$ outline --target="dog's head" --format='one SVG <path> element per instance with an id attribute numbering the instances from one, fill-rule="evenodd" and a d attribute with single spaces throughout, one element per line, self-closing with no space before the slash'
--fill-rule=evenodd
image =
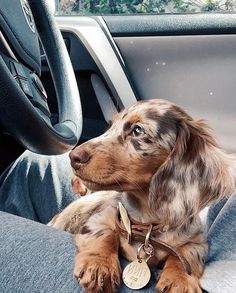
<path id="1" fill-rule="evenodd" d="M 166 159 L 173 148 L 176 138 L 177 129 L 175 123 L 168 118 L 170 112 L 165 116 L 166 111 L 170 110 L 171 104 L 163 101 L 153 100 L 154 101 L 140 102 L 126 109 L 115 116 L 109 129 L 102 135 L 83 144 L 72 151 L 70 155 L 71 161 L 76 174 L 82 179 L 86 186 L 92 190 L 111 189 L 126 191 L 134 191 L 140 188 L 148 190 L 152 176 L 156 172 Z"/>
<path id="2" fill-rule="evenodd" d="M 195 121 L 179 107 L 167 101 L 154 99 L 154 100 L 142 101 L 126 109 L 114 117 L 111 127 L 102 135 L 79 146 L 70 153 L 71 163 L 76 175 L 81 178 L 85 185 L 91 190 L 111 190 L 137 192 L 143 191 L 147 195 L 151 209 L 158 209 L 171 203 L 180 209 L 191 211 L 194 207 L 201 208 L 211 201 L 228 194 L 233 190 L 233 180 L 229 173 L 230 163 L 226 156 L 219 148 L 206 123 L 202 121 Z"/>

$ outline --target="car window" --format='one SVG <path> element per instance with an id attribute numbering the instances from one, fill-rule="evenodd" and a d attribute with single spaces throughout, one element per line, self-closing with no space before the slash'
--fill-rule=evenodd
<path id="1" fill-rule="evenodd" d="M 236 0 L 92 0 L 55 0 L 55 9 L 57 15 L 84 15 L 119 14 L 138 14 L 143 13 L 148 14 L 179 13 L 222 12 L 236 12 Z"/>

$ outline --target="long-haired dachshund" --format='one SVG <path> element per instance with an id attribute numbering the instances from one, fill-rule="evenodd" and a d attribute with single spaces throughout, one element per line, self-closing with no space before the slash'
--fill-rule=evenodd
<path id="1" fill-rule="evenodd" d="M 229 195 L 233 192 L 235 185 L 232 171 L 235 160 L 221 150 L 206 123 L 201 120 L 195 121 L 179 107 L 167 101 L 155 99 L 153 100 L 141 101 L 117 114 L 113 119 L 111 127 L 102 135 L 78 146 L 70 154 L 71 164 L 75 174 L 88 189 L 98 191 L 77 200 L 53 218 L 49 225 L 75 234 L 77 253 L 75 263 L 74 274 L 86 292 L 115 292 L 119 286 L 121 271 L 118 252 L 130 261 L 146 262 L 148 257 L 148 264 L 163 268 L 156 285 L 157 292 L 201 292 L 199 279 L 202 274 L 207 253 L 207 246 L 199 217 L 199 211 L 211 203 Z M 130 273 L 125 272 L 124 279 L 128 278 Z M 116 212 L 119 204 L 120 210 Z"/>

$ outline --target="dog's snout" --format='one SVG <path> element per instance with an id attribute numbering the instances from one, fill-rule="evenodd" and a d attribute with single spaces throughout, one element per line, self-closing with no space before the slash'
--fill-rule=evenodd
<path id="1" fill-rule="evenodd" d="M 71 162 L 71 164 L 74 169 L 78 168 L 79 163 L 80 164 L 84 164 L 88 162 L 91 156 L 88 151 L 83 149 L 79 150 L 78 150 L 74 149 L 76 150 L 71 151 L 69 155 Z"/>

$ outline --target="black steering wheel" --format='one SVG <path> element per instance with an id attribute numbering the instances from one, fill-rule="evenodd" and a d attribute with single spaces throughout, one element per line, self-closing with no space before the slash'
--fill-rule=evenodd
<path id="1" fill-rule="evenodd" d="M 82 115 L 80 98 L 74 73 L 69 56 L 59 29 L 58 29 L 46 0 L 1 0 L 0 5 L 0 124 L 23 144 L 28 149 L 34 152 L 47 155 L 60 154 L 70 150 L 76 145 L 80 136 L 82 127 Z M 53 126 L 50 117 L 50 111 L 48 107 L 46 93 L 40 80 L 41 68 L 39 39 L 44 49 L 52 76 L 56 92 L 58 105 L 58 120 Z"/>

